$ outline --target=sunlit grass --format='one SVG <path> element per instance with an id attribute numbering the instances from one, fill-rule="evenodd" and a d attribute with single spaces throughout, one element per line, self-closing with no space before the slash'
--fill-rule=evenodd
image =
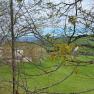
<path id="1" fill-rule="evenodd" d="M 61 65 L 59 69 L 49 74 L 45 73 L 46 72 L 50 71 L 55 69 L 59 63 L 58 64 L 58 60 L 57 62 L 52 62 L 49 60 L 45 60 L 45 62 L 42 62 L 40 65 L 38 64 L 39 65 L 35 64 L 37 65 L 30 63 L 23 63 L 19 64 L 20 71 L 21 73 L 20 78 L 19 80 L 21 85 L 27 81 L 27 83 L 28 89 L 33 91 L 39 89 L 44 88 L 42 87 L 50 86 L 52 84 L 56 83 L 61 80 L 65 78 L 65 77 L 71 73 L 74 67 L 75 66 L 66 66 L 63 64 Z M 94 85 L 94 65 L 92 64 L 93 65 L 83 66 L 78 66 L 76 71 L 74 72 L 72 76 L 71 76 L 66 80 L 65 81 L 50 88 L 44 91 L 55 92 L 63 92 L 67 94 L 72 93 L 78 92 L 90 89 L 93 89 Z M 1 65 L 0 68 L 0 87 L 7 86 L 3 88 L 0 88 L 0 94 L 10 94 L 11 90 L 12 90 L 11 86 L 12 85 L 8 83 L 10 82 L 4 82 L 2 81 L 7 81 L 12 80 L 11 77 L 12 77 L 11 74 L 11 66 L 7 65 Z M 82 60 L 80 61 L 94 60 L 93 57 L 87 56 L 89 57 L 79 56 L 78 59 Z M 87 93 L 84 94 L 94 94 L 94 91 L 91 92 Z M 39 75 L 40 73 L 40 76 L 35 76 L 38 75 Z M 23 90 L 19 91 L 22 92 L 22 91 Z M 24 94 L 23 92 L 22 94 Z"/>

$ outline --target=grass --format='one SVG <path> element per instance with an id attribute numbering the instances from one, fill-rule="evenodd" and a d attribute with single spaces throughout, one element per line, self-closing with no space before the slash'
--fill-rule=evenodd
<path id="1" fill-rule="evenodd" d="M 44 70 L 47 72 L 55 69 L 58 64 L 58 62 L 52 62 L 49 60 L 45 60 L 45 62 L 39 65 L 34 65 L 29 63 L 21 63 L 19 67 L 20 67 L 20 73 L 21 71 L 22 75 L 20 75 L 20 80 L 19 78 L 20 84 L 26 84 L 26 79 L 27 81 L 27 85 L 29 89 L 30 90 L 34 91 L 35 89 L 39 89 L 50 85 L 62 80 L 63 79 L 72 72 L 72 71 L 74 67 L 75 66 L 66 66 L 62 65 L 58 70 L 49 74 L 47 74 L 39 76 L 31 76 L 33 75 L 44 74 L 44 73 L 43 69 Z M 55 92 L 64 92 L 66 94 L 74 93 L 75 94 L 75 92 L 86 91 L 86 90 L 93 89 L 94 85 L 94 66 L 92 63 L 91 65 L 85 66 L 79 66 L 75 71 L 72 76 L 71 76 L 66 80 L 65 81 L 58 84 L 57 85 L 47 89 L 44 91 Z M 11 83 L 8 82 L 11 80 L 11 66 L 7 65 L 5 65 L 1 64 L 0 67 L 0 94 L 10 94 L 11 91 L 12 93 L 12 88 Z M 83 56 L 81 56 L 77 57 L 77 58 L 83 61 L 87 60 L 89 61 L 94 60 L 94 57 L 88 56 L 87 57 Z M 81 93 L 84 94 L 94 94 L 94 91 L 90 91 L 92 92 Z M 22 92 L 24 90 L 21 90 L 21 94 L 25 94 L 26 93 Z M 37 66 L 37 68 L 35 67 Z"/>
<path id="2" fill-rule="evenodd" d="M 77 58 L 78 60 L 86 62 L 84 61 L 94 61 L 94 56 L 87 56 L 79 55 Z"/>

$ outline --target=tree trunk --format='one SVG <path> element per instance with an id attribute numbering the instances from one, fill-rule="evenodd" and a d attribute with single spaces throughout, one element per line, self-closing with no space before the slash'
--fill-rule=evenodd
<path id="1" fill-rule="evenodd" d="M 11 38 L 12 38 L 11 42 L 12 46 L 11 44 L 12 57 L 12 74 L 13 88 L 13 94 L 16 94 L 16 69 L 15 56 L 15 41 L 14 28 L 14 23 L 13 18 L 14 20 L 13 16 L 14 12 L 13 14 L 13 0 L 10 0 L 10 17 L 11 23 L 10 24 Z"/>

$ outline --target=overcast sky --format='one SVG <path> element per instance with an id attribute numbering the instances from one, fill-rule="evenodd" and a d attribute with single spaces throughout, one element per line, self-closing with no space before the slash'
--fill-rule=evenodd
<path id="1" fill-rule="evenodd" d="M 82 5 L 84 9 L 90 9 L 91 6 L 94 6 L 94 0 L 82 0 Z M 63 1 L 67 3 L 71 3 L 75 1 L 73 0 L 42 0 L 47 2 L 51 1 L 50 2 L 58 3 L 63 2 Z M 24 0 L 27 2 L 31 2 L 31 0 Z M 40 0 L 35 0 L 38 1 Z"/>
<path id="2" fill-rule="evenodd" d="M 90 10 L 93 5 L 94 7 L 94 0 L 82 0 L 82 8 L 88 10 Z M 72 3 L 76 0 L 43 0 L 43 2 L 49 2 L 58 3 L 63 2 L 68 3 Z M 32 2 L 32 0 L 26 0 L 26 2 Z M 48 31 L 47 32 L 51 30 L 47 30 L 48 28 L 44 31 Z M 38 2 L 40 0 L 34 0 Z"/>

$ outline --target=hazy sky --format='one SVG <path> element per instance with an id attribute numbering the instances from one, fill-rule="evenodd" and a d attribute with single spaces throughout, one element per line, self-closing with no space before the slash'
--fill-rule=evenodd
<path id="1" fill-rule="evenodd" d="M 90 7 L 94 5 L 94 0 L 82 0 L 82 5 L 84 9 L 89 9 Z M 73 0 L 42 0 L 48 2 L 50 1 L 55 3 L 59 3 L 65 1 L 63 2 L 70 3 L 74 2 L 74 0 Z M 31 0 L 24 0 L 27 2 L 31 2 Z M 38 0 L 37 0 L 35 1 L 40 1 Z"/>
<path id="2" fill-rule="evenodd" d="M 82 0 L 82 8 L 88 10 L 90 10 L 93 5 L 94 7 L 94 0 Z M 65 2 L 66 3 L 72 3 L 76 0 L 43 0 L 43 2 L 50 2 L 48 1 L 55 3 Z M 49 30 L 50 32 L 51 27 L 48 31 L 48 28 L 46 28 L 45 31 L 47 31 L 47 34 Z M 30 0 L 26 0 L 26 2 L 33 2 Z M 40 0 L 35 0 L 38 2 Z"/>

